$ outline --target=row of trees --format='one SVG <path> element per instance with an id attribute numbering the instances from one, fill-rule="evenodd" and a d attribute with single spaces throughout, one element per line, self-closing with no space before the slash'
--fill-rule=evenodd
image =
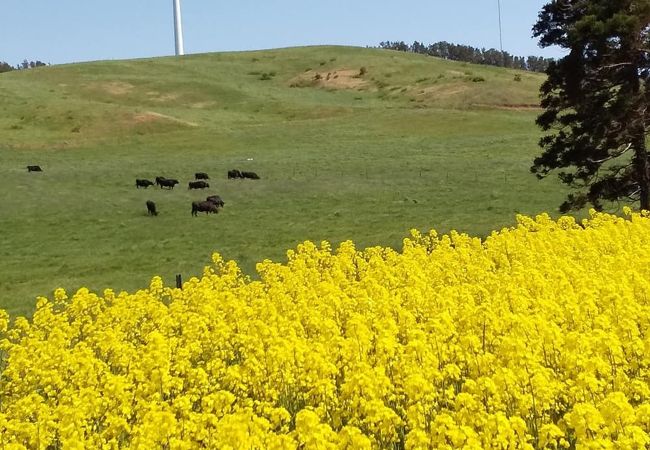
<path id="1" fill-rule="evenodd" d="M 402 41 L 386 41 L 379 44 L 379 48 L 422 54 L 457 61 L 532 71 L 537 72 L 544 72 L 548 67 L 550 62 L 554 59 L 535 56 L 516 56 L 504 51 L 502 52 L 495 49 L 476 48 L 471 46 L 459 44 L 455 44 L 444 41 L 426 45 L 417 41 L 410 45 Z"/>
<path id="2" fill-rule="evenodd" d="M 39 60 L 33 61 L 28 61 L 26 58 L 22 63 L 15 66 L 15 67 L 4 61 L 0 61 L 0 73 L 7 72 L 14 70 L 21 70 L 38 67 L 48 65 Z"/>

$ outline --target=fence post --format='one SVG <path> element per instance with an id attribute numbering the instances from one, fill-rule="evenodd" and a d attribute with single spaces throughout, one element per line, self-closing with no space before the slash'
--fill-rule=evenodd
<path id="1" fill-rule="evenodd" d="M 181 274 L 177 274 L 176 277 L 176 286 L 178 289 L 182 289 L 182 279 Z"/>

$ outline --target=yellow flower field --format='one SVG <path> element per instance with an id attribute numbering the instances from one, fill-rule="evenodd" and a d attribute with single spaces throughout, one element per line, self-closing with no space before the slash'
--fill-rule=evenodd
<path id="1" fill-rule="evenodd" d="M 646 449 L 650 444 L 650 217 L 626 211 L 626 218 L 594 213 L 580 225 L 570 218 L 519 217 L 516 227 L 491 234 L 485 241 L 453 232 L 445 236 L 412 232 L 401 253 L 384 247 L 358 250 L 348 241 L 333 252 L 327 242 L 317 246 L 308 241 L 288 253 L 288 264 L 258 263 L 259 282 L 245 278 L 233 262 L 224 262 L 217 253 L 201 278 L 188 280 L 183 290 L 163 286 L 161 278 L 154 278 L 149 289 L 130 294 L 107 290 L 100 296 L 83 289 L 71 296 L 58 289 L 53 299 L 40 298 L 32 322 L 19 318 L 11 322 L 0 310 L 0 449 L 193 448 L 254 449 Z"/>

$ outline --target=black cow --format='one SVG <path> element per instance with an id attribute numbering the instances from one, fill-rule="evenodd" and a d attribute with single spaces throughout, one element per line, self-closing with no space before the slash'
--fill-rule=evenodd
<path id="1" fill-rule="evenodd" d="M 192 208 L 191 212 L 192 216 L 197 216 L 198 212 L 205 212 L 206 214 L 210 213 L 214 213 L 214 214 L 218 213 L 218 209 L 216 205 L 209 201 L 198 201 L 192 202 Z"/>
<path id="2" fill-rule="evenodd" d="M 161 186 L 162 188 L 162 186 L 161 182 L 164 180 L 173 180 L 175 179 L 168 179 L 164 177 L 161 176 L 157 176 L 155 179 L 155 184 Z M 175 180 L 176 182 L 176 184 L 178 184 L 178 180 Z"/>
<path id="3" fill-rule="evenodd" d="M 243 178 L 242 173 L 238 170 L 234 169 L 228 171 L 228 179 L 234 179 Z"/>
<path id="4" fill-rule="evenodd" d="M 157 185 L 158 183 L 161 189 L 165 187 L 170 188 L 168 189 L 173 189 L 176 184 L 179 184 L 179 181 L 175 179 L 168 179 L 162 178 L 164 179 L 157 180 Z"/>
<path id="5" fill-rule="evenodd" d="M 27 168 L 28 172 L 42 172 L 42 170 L 40 166 L 38 165 L 28 165 Z"/>
<path id="6" fill-rule="evenodd" d="M 199 172 L 197 173 L 195 173 L 195 179 L 198 180 L 205 180 L 209 179 L 209 177 L 207 173 Z"/>
<path id="7" fill-rule="evenodd" d="M 211 195 L 213 196 L 208 196 L 206 199 L 206 201 L 214 203 L 217 207 L 219 207 L 223 208 L 225 203 L 219 195 Z"/>
<path id="8" fill-rule="evenodd" d="M 243 171 L 242 173 L 241 171 L 242 178 L 254 179 L 257 180 L 261 178 L 254 172 L 251 172 Z"/>
<path id="9" fill-rule="evenodd" d="M 195 182 L 190 181 L 188 184 L 188 189 L 203 189 L 208 188 L 210 187 L 209 183 L 208 183 L 204 181 L 193 181 Z"/>
<path id="10" fill-rule="evenodd" d="M 148 212 L 149 215 L 156 216 L 158 215 L 158 213 L 156 209 L 156 206 L 154 202 L 150 200 L 146 201 L 146 204 Z"/>
<path id="11" fill-rule="evenodd" d="M 136 179 L 136 188 L 144 187 L 145 189 L 151 186 L 155 184 L 151 181 L 146 179 Z"/>

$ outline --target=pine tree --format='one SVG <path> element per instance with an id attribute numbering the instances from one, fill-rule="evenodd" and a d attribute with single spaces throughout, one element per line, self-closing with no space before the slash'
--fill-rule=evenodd
<path id="1" fill-rule="evenodd" d="M 533 29 L 534 36 L 539 38 L 541 47 L 556 45 L 569 51 L 564 58 L 550 63 L 546 71 L 548 77 L 541 87 L 542 107 L 546 110 L 537 118 L 537 124 L 548 133 L 539 141 L 544 153 L 535 159 L 531 171 L 541 178 L 558 168 L 560 179 L 574 189 L 559 209 L 564 212 L 581 208 L 590 203 L 597 209 L 603 209 L 603 203 L 624 200 L 639 201 L 641 209 L 650 210 L 650 167 L 646 143 L 649 115 L 647 109 L 650 96 L 650 0 L 555 0 L 544 6 Z"/>

